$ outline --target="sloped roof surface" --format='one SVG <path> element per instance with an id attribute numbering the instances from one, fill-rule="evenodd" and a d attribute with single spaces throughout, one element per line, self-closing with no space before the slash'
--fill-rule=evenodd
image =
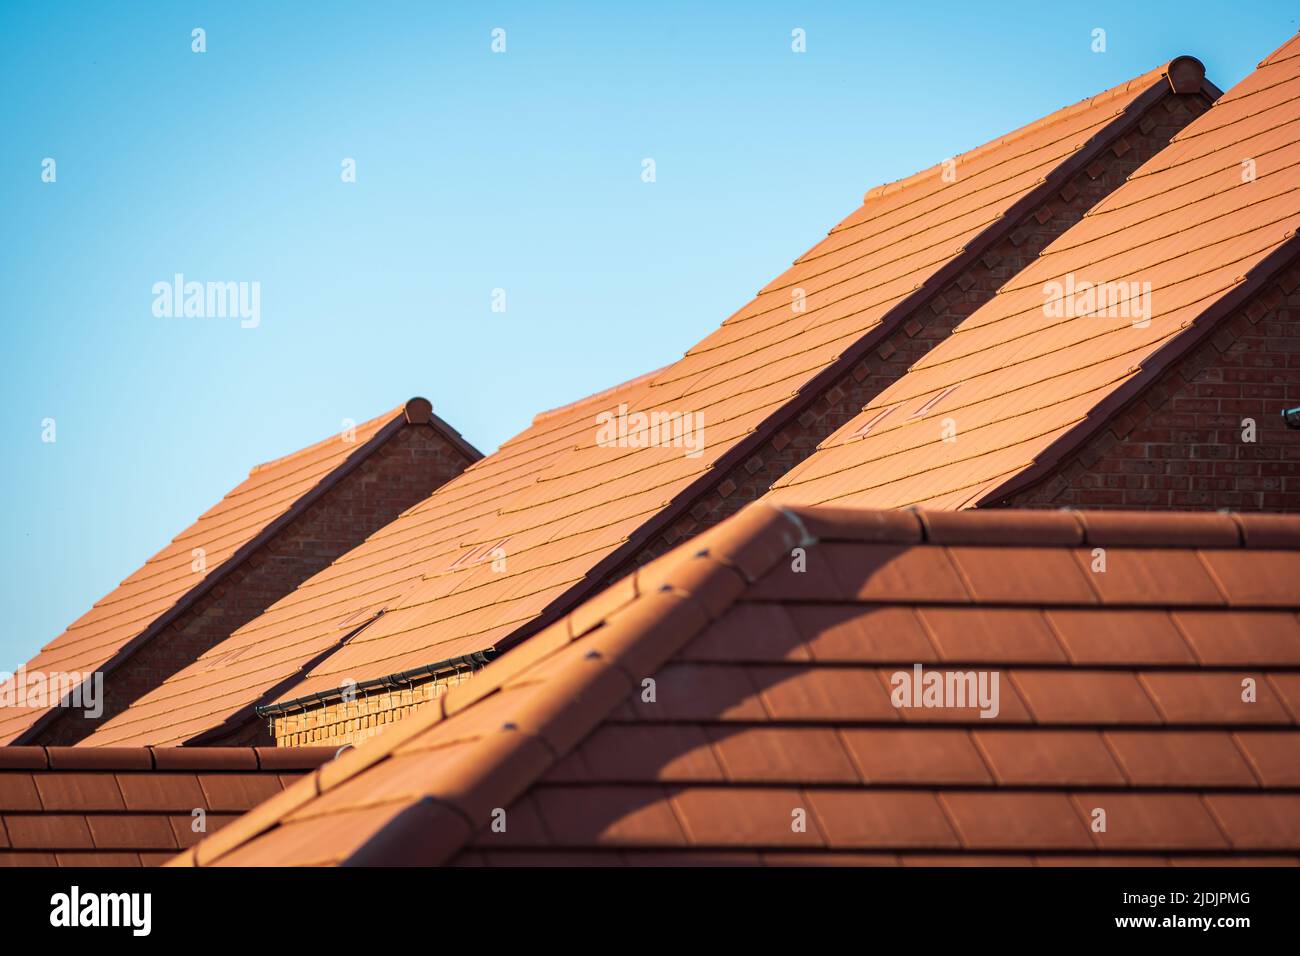
<path id="1" fill-rule="evenodd" d="M 252 468 L 248 477 L 60 635 L 24 666 L 28 672 L 90 673 L 114 661 L 185 603 L 239 564 L 250 550 L 272 533 L 297 509 L 308 503 L 351 465 L 368 456 L 408 419 L 431 424 L 472 459 L 481 456 L 433 413 L 425 399 L 417 399 L 355 427 L 355 440 L 344 441 L 338 434 L 288 456 Z M 12 742 L 47 712 L 48 708 L 6 707 L 0 710 L 0 743 Z M 204 571 L 194 571 L 195 549 L 204 549 Z"/>
<path id="2" fill-rule="evenodd" d="M 281 702 L 337 689 L 346 680 L 366 682 L 493 647 L 545 615 L 552 618 L 630 557 L 673 512 L 746 455 L 772 417 L 829 372 L 843 374 L 882 330 L 889 330 L 941 286 L 946 269 L 975 257 L 983 242 L 1005 233 L 1060 183 L 1062 176 L 1097 156 L 1119 127 L 1182 81 L 1200 90 L 1204 69 L 1186 57 L 956 158 L 957 180 L 946 183 L 942 165 L 867 194 L 863 205 L 678 362 L 603 397 L 543 417 L 530 428 L 252 622 L 210 655 L 237 654 L 230 667 L 204 660 L 101 729 L 89 743 L 163 743 L 187 739 L 268 694 Z M 703 415 L 705 447 L 697 458 L 678 447 L 601 447 L 595 415 L 622 404 L 631 412 Z M 384 615 L 349 637 L 337 624 L 382 609 Z M 791 308 L 801 289 L 806 311 Z M 486 560 L 497 548 L 505 562 Z"/>
<path id="3" fill-rule="evenodd" d="M 1296 863 L 1300 856 L 1300 592 L 1300 519 L 1291 516 L 987 511 L 962 513 L 775 508 L 760 502 L 620 582 L 386 733 L 341 756 L 177 859 L 181 864 L 642 863 Z M 999 676 L 996 717 L 972 707 L 922 707 L 890 699 L 898 675 L 918 667 Z"/>
<path id="4" fill-rule="evenodd" d="M 204 832 L 212 833 L 334 756 L 334 748 L 205 748 L 193 749 L 30 747 L 0 747 L 0 866 L 131 866 L 159 864 L 199 841 Z"/>
<path id="5" fill-rule="evenodd" d="M 771 494 L 774 501 L 881 507 L 963 508 L 994 500 L 1040 473 L 1117 411 L 1112 405 L 1155 377 L 1207 333 L 1224 314 L 1261 291 L 1300 249 L 1294 234 L 1300 222 L 1300 41 L 1298 36 L 1278 50 L 1070 229 L 902 377 L 779 481 Z M 1115 310 L 1101 297 L 1092 311 L 1047 315 L 1048 283 L 1070 283 L 1123 283 Z M 1132 306 L 1144 283 L 1149 283 L 1151 322 L 1135 326 Z"/>
<path id="6" fill-rule="evenodd" d="M 472 556 L 478 545 L 462 546 L 462 542 L 542 472 L 569 453 L 579 433 L 589 430 L 595 401 L 610 397 L 625 400 L 645 384 L 640 378 L 587 401 L 540 415 L 532 427 L 471 466 L 424 502 L 404 513 L 267 611 L 99 729 L 86 743 L 103 746 L 145 740 L 166 743 L 188 739 L 247 707 L 272 686 L 299 679 L 304 665 L 330 652 L 360 626 L 422 584 L 424 570 L 447 566 L 459 558 Z M 469 640 L 447 644 L 437 652 L 451 658 L 484 645 Z M 478 568 L 477 562 L 465 562 L 467 573 Z"/>

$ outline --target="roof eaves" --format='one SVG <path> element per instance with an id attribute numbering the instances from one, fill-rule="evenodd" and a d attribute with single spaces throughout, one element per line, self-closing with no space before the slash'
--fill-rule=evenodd
<path id="1" fill-rule="evenodd" d="M 363 696 L 371 691 L 388 690 L 405 687 L 418 680 L 443 675 L 460 673 L 465 670 L 475 671 L 489 663 L 490 648 L 484 651 L 478 651 L 378 678 L 349 685 L 350 690 Z M 270 717 L 286 714 L 294 710 L 305 709 L 310 705 L 341 697 L 345 688 L 331 688 L 296 698 L 253 706 L 253 713 L 258 717 Z"/>

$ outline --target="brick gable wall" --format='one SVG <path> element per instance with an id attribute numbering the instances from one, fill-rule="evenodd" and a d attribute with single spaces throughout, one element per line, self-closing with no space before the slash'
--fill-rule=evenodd
<path id="1" fill-rule="evenodd" d="M 1300 431 L 1285 428 L 1281 410 L 1300 406 L 1300 257 L 1276 281 L 1222 323 L 1221 327 L 1118 412 L 1107 426 L 1032 487 L 1003 500 L 999 505 L 1020 508 L 1112 508 L 1154 510 L 1229 509 L 1243 511 L 1300 512 Z M 1254 422 L 1254 442 L 1245 440 L 1248 419 Z"/>
<path id="2" fill-rule="evenodd" d="M 104 717 L 88 721 L 79 710 L 61 709 L 30 743 L 64 746 L 78 742 L 145 693 L 151 691 L 291 591 L 460 472 L 470 461 L 431 426 L 409 425 L 401 428 L 383 445 L 167 627 L 104 677 Z"/>

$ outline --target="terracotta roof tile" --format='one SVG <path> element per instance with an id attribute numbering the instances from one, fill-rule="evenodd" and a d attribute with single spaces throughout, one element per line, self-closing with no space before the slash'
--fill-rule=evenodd
<path id="1" fill-rule="evenodd" d="M 774 788 L 721 788 L 692 787 L 675 789 L 670 793 L 671 807 L 680 820 L 689 843 L 699 846 L 732 847 L 820 846 L 825 841 L 818 824 L 822 818 L 810 813 L 805 795 L 798 789 Z"/>
<path id="2" fill-rule="evenodd" d="M 920 507 L 946 511 L 1002 502 L 1045 477 L 1189 349 L 1217 329 L 1222 318 L 1268 288 L 1300 250 L 1300 192 L 1294 185 L 1300 145 L 1300 57 L 1279 57 L 1260 66 L 1188 126 L 984 304 L 778 482 L 771 495 L 777 503 L 855 505 L 872 508 Z M 1122 283 L 1123 302 L 1055 309 L 1048 307 L 1076 283 Z M 1268 155 L 1252 182 L 1241 176 L 1242 157 Z M 1129 531 L 1107 528 L 1107 537 L 1139 546 L 1140 520 Z M 1128 307 L 1149 289 L 1150 315 L 1134 316 Z M 943 418 L 956 426 L 955 441 L 935 440 Z M 928 416 L 910 415 L 938 394 L 948 395 Z M 1200 520 L 1178 534 L 1219 533 Z M 863 432 L 888 407 L 910 412 L 890 414 Z"/>
<path id="3" fill-rule="evenodd" d="M 1263 671 L 1216 671 L 1199 673 L 1180 671 L 1147 671 L 1140 676 L 1141 682 L 1167 722 L 1186 724 L 1212 724 L 1294 723 L 1292 719 L 1273 692 L 1270 679 L 1265 679 Z M 1246 681 L 1251 681 L 1255 700 L 1243 699 L 1248 692 L 1245 686 Z"/>
<path id="4" fill-rule="evenodd" d="M 1133 794 L 1110 792 L 1086 793 L 1073 794 L 1073 800 L 1081 817 L 1092 822 L 1095 809 L 1105 811 L 1105 831 L 1093 831 L 1092 836 L 1100 847 L 1107 850 L 1209 850 L 1228 849 L 1230 844 L 1206 807 L 1207 800 L 1196 794 L 1162 793 Z"/>
<path id="5" fill-rule="evenodd" d="M 504 830 L 489 826 L 478 831 L 471 842 L 475 846 L 482 847 L 487 853 L 497 853 L 504 847 L 550 848 L 551 838 L 541 817 L 536 800 L 533 795 L 525 795 L 506 808 L 502 822 L 505 826 Z"/>
<path id="6" fill-rule="evenodd" d="M 188 811 L 198 808 L 211 808 L 196 777 L 192 774 L 123 774 L 117 775 L 116 782 L 126 809 L 133 811 Z"/>
<path id="7" fill-rule="evenodd" d="M 1025 513 L 981 514 L 975 519 L 955 518 L 946 512 L 917 512 L 917 516 L 924 527 L 925 539 L 931 543 L 947 545 L 1015 545 L 1020 546 L 1032 544 L 1055 546 L 1082 545 L 1084 538 L 1084 529 L 1079 516 L 1072 512 L 1057 512 L 1039 517 Z"/>
<path id="8" fill-rule="evenodd" d="M 15 753 L 23 759 L 8 761 L 31 769 L 16 769 L 0 763 L 0 865 L 121 866 L 157 865 L 219 830 L 281 788 L 284 779 L 295 782 L 299 774 L 282 775 L 275 769 L 258 770 L 259 756 L 252 748 L 194 748 L 182 760 L 170 751 L 141 748 L 0 748 L 0 753 Z M 301 769 L 318 766 L 333 756 L 334 749 L 304 748 L 266 762 Z M 253 767 L 251 774 L 232 768 Z"/>
<path id="9" fill-rule="evenodd" d="M 960 608 L 936 607 L 921 607 L 916 613 L 931 635 L 942 660 L 960 662 L 1050 663 L 1064 661 L 1065 655 L 1041 611 L 1036 608 L 991 608 L 982 614 L 974 617 Z M 900 657 L 894 660 L 925 660 L 921 656 Z"/>
<path id="10" fill-rule="evenodd" d="M 999 703 L 996 714 L 990 713 L 981 718 L 983 708 L 977 703 L 966 701 L 964 705 L 956 703 L 952 706 L 919 706 L 905 700 L 898 707 L 897 712 L 905 722 L 917 724 L 946 724 L 965 725 L 977 719 L 982 723 L 1018 725 L 1031 722 L 1033 718 L 1013 683 L 1010 671 L 985 668 L 984 672 L 991 678 L 993 674 L 997 674 Z M 899 670 L 897 665 L 877 671 L 882 684 L 891 688 L 891 694 L 898 689 L 893 686 L 899 675 L 908 673 L 906 669 Z M 942 673 L 978 675 L 979 671 L 965 669 L 964 664 L 954 668 L 936 668 Z"/>
<path id="11" fill-rule="evenodd" d="M 654 674 L 656 698 L 652 704 L 639 696 L 630 701 L 638 718 L 680 720 L 763 721 L 767 712 L 760 698 L 760 687 L 754 679 L 777 681 L 785 671 L 778 668 L 750 669 L 745 667 L 678 663 L 668 665 Z"/>
<path id="12" fill-rule="evenodd" d="M 1089 573 L 1078 566 L 1069 549 L 1038 547 L 1012 549 L 968 546 L 948 548 L 948 553 L 953 563 L 960 571 L 972 595 L 981 603 L 1043 604 L 1084 605 L 1096 603 L 1098 598 Z"/>
<path id="13" fill-rule="evenodd" d="M 840 730 L 841 739 L 856 765 L 863 783 L 870 785 L 968 785 L 989 783 L 992 779 L 988 768 L 965 729 L 875 728 L 859 728 L 845 727 Z"/>
<path id="14" fill-rule="evenodd" d="M 1300 723 L 1300 673 L 1289 672 L 1275 672 L 1269 674 L 1267 678 L 1270 690 L 1278 695 L 1280 708 L 1295 721 Z"/>
<path id="15" fill-rule="evenodd" d="M 830 728 L 794 727 L 710 727 L 707 733 L 728 780 L 733 782 L 780 783 L 859 783 L 859 776 L 836 731 Z"/>
<path id="16" fill-rule="evenodd" d="M 958 792 L 943 793 L 942 800 L 965 847 L 978 850 L 1008 850 L 1025 849 L 1050 850 L 1080 850 L 1093 848 L 1087 828 L 1065 794 L 1059 793 L 993 792 Z"/>
<path id="17" fill-rule="evenodd" d="M 43 808 L 50 810 L 124 810 L 125 806 L 114 775 L 107 773 L 50 773 L 40 775 L 35 779 Z"/>
<path id="18" fill-rule="evenodd" d="M 1290 850 L 1300 845 L 1300 794 L 1263 794 L 1259 795 L 1211 794 L 1204 801 L 1234 848 L 1254 850 Z"/>
<path id="19" fill-rule="evenodd" d="M 1148 551 L 1118 547 L 1106 549 L 1105 572 L 1090 572 L 1093 560 L 1089 552 L 1074 552 L 1080 567 L 1104 604 L 1136 605 L 1149 604 L 1163 605 L 1222 606 L 1226 601 L 1195 551 L 1174 551 L 1167 549 Z"/>
<path id="20" fill-rule="evenodd" d="M 311 864 L 323 864 L 340 862 L 330 851 L 336 842 L 354 834 L 372 836 L 383 842 L 385 838 L 385 827 L 397 821 L 414 822 L 422 818 L 406 809 L 382 806 L 340 812 L 329 816 L 291 823 L 279 828 L 265 846 L 248 846 L 239 848 L 221 859 L 218 865 L 245 866 L 267 862 L 280 854 L 291 855 Z M 454 815 L 431 811 L 424 822 L 444 825 L 458 823 L 463 832 L 461 839 L 467 839 L 469 835 L 467 826 Z M 407 847 L 417 845 L 408 836 Z M 400 852 L 400 848 L 390 847 L 390 852 Z"/>
<path id="21" fill-rule="evenodd" d="M 547 786 L 538 788 L 532 795 L 547 833 L 556 844 L 562 846 L 682 846 L 689 842 L 667 800 L 664 789 L 656 787 L 592 787 L 572 788 Z"/>
<path id="22" fill-rule="evenodd" d="M 1137 675 L 1129 671 L 1086 670 L 1076 668 L 1067 670 L 1024 670 L 1015 672 L 1013 681 L 1038 722 L 1070 724 L 1085 722 L 1129 724 L 1157 724 L 1161 722 L 1160 715 L 1143 689 Z"/>
<path id="23" fill-rule="evenodd" d="M 1107 731 L 1106 741 L 1133 785 L 1153 787 L 1195 786 L 1204 787 L 1257 787 L 1258 783 L 1233 740 L 1233 736 L 1225 731 L 1117 731 Z"/>
<path id="24" fill-rule="evenodd" d="M 207 813 L 202 822 L 203 830 L 196 830 L 196 818 L 191 811 L 181 815 L 172 814 L 166 817 L 174 836 L 176 846 L 183 849 L 196 845 L 207 833 L 214 832 L 238 818 L 240 814 L 225 814 Z M 167 860 L 163 859 L 155 862 L 159 865 Z M 173 855 L 169 854 L 168 859 Z"/>
<path id="25" fill-rule="evenodd" d="M 452 862 L 494 865 L 699 863 L 1052 864 L 1066 863 L 1293 862 L 1300 853 L 1300 809 L 1294 797 L 1297 727 L 1280 696 L 1300 694 L 1271 622 L 1300 603 L 1292 586 L 1266 578 L 1252 609 L 1203 608 L 1196 590 L 1171 588 L 1163 606 L 1052 604 L 1073 595 L 1049 587 L 1037 608 L 1023 595 L 973 587 L 964 602 L 937 605 L 874 558 L 880 547 L 868 518 L 845 515 L 842 533 L 826 512 L 783 512 L 760 502 L 767 516 L 725 524 L 652 564 L 645 580 L 704 582 L 705 603 L 670 629 L 675 607 L 658 590 L 607 603 L 603 620 L 585 611 L 580 634 L 568 617 L 517 649 L 521 663 L 463 684 L 455 714 L 432 706 L 367 742 L 179 857 L 176 862 L 261 863 Z M 794 532 L 817 524 L 828 572 L 841 576 L 868 563 L 887 576 L 890 586 L 857 588 L 866 598 L 831 598 L 832 619 L 800 616 L 818 605 L 776 598 L 766 579 L 786 574 L 788 550 L 744 547 L 737 529 L 761 539 L 783 523 Z M 947 545 L 921 539 L 903 547 L 947 559 L 950 552 L 996 551 L 1015 566 L 1058 553 L 1078 575 L 1073 537 L 1060 537 L 1059 517 L 1036 512 L 1010 515 L 1003 529 L 982 516 L 964 530 L 953 517 Z M 889 690 L 897 675 L 953 670 L 936 653 L 905 666 L 856 659 L 928 647 L 957 655 L 955 670 L 999 675 L 1000 716 L 989 720 L 973 706 L 894 707 Z M 1175 554 L 1210 560 L 1230 577 L 1255 548 L 1202 522 L 1180 532 L 1183 515 L 1167 514 L 1148 522 L 1145 531 L 1161 548 L 1128 548 L 1139 574 Z M 831 628 L 841 634 L 835 661 L 789 654 L 770 641 L 753 654 L 738 639 L 719 644 L 715 631 L 742 608 L 746 625 L 760 631 L 767 613 L 790 648 L 803 647 Z M 1184 615 L 1222 618 L 1217 648 L 1233 665 L 1194 654 L 1173 621 Z M 924 644 L 881 640 L 878 629 L 899 610 L 946 619 Z M 755 580 L 721 607 L 697 561 L 734 573 L 724 554 L 751 554 L 745 574 Z M 634 675 L 622 674 L 619 694 L 592 693 L 593 675 L 631 659 L 655 677 L 653 701 Z M 1266 537 L 1266 553 L 1300 554 L 1299 535 Z M 1242 702 L 1243 678 L 1253 678 L 1256 703 Z M 507 807 L 505 831 L 490 826 L 498 807 Z M 691 651 L 696 642 L 711 642 L 706 660 Z M 694 602 L 688 585 L 672 600 Z M 999 544 L 982 544 L 976 526 Z"/>
<path id="26" fill-rule="evenodd" d="M 707 628 L 687 649 L 683 659 L 700 662 L 737 661 L 771 663 L 809 659 L 812 646 L 804 647 L 802 634 L 808 633 L 807 628 L 817 626 L 800 613 L 805 608 L 775 609 L 761 608 L 748 604 L 737 604 Z"/>
<path id="27" fill-rule="evenodd" d="M 1168 611 L 1161 609 L 1125 609 L 1085 610 L 1054 608 L 1046 612 L 1045 616 L 1072 662 L 1082 665 L 1135 664 L 1140 665 L 1190 664 L 1196 661 L 1193 653 L 1174 624 Z"/>
<path id="28" fill-rule="evenodd" d="M 5 815 L 4 822 L 11 846 L 16 850 L 43 850 L 50 847 L 71 848 L 90 848 L 95 846 L 84 816 L 77 814 L 47 814 L 43 815 Z"/>
<path id="29" fill-rule="evenodd" d="M 573 752 L 581 768 L 579 776 L 582 781 L 609 783 L 646 782 L 714 782 L 724 779 L 724 773 L 703 729 L 695 724 L 660 724 L 641 726 L 610 723 L 599 728 Z M 566 782 L 575 782 L 571 776 Z"/>
<path id="30" fill-rule="evenodd" d="M 40 810 L 42 805 L 31 773 L 3 772 L 0 776 L 0 812 L 19 810 Z"/>
<path id="31" fill-rule="evenodd" d="M 830 667 L 789 665 L 748 669 L 753 681 L 759 687 L 764 708 L 773 720 L 784 722 L 804 722 L 840 719 L 895 722 L 900 719 L 897 710 L 891 706 L 887 691 L 874 669 L 862 667 Z"/>
<path id="32" fill-rule="evenodd" d="M 1173 612 L 1173 621 L 1201 661 L 1208 665 L 1259 665 L 1300 666 L 1300 620 L 1292 610 L 1279 610 L 1275 612 L 1203 611 L 1186 609 Z"/>
<path id="33" fill-rule="evenodd" d="M 1300 735 L 1284 731 L 1255 731 L 1239 730 L 1232 736 L 1262 785 L 1266 787 L 1300 787 Z"/>
<path id="34" fill-rule="evenodd" d="M 925 791 L 815 790 L 805 795 L 825 830 L 827 845 L 836 848 L 874 848 L 957 847 L 959 842 L 935 794 Z"/>
<path id="35" fill-rule="evenodd" d="M 1290 547 L 1292 543 L 1300 537 L 1300 515 L 1248 514 L 1238 514 L 1233 516 L 1242 529 L 1243 540 L 1248 547 L 1261 549 Z"/>
<path id="36" fill-rule="evenodd" d="M 1093 730 L 1039 730 L 1031 732 L 990 730 L 976 730 L 972 736 L 1000 785 L 1009 786 L 1043 786 L 1064 787 L 1087 786 L 1124 786 L 1126 779 L 1099 731 Z"/>
<path id="37" fill-rule="evenodd" d="M 153 769 L 155 765 L 154 751 L 147 748 L 84 748 L 59 746 L 43 748 L 47 758 L 48 770 L 88 770 L 93 771 L 146 770 Z"/>
<path id="38" fill-rule="evenodd" d="M 178 848 L 172 829 L 167 819 L 159 816 L 141 815 L 92 815 L 86 817 L 87 824 L 91 832 L 96 846 L 106 848 L 140 848 L 164 850 Z"/>
<path id="39" fill-rule="evenodd" d="M 511 647 L 592 597 L 648 545 L 669 533 L 701 494 L 716 489 L 724 474 L 748 461 L 815 396 L 845 375 L 972 263 L 1104 151 L 1110 142 L 1175 89 L 1211 92 L 1198 62 L 1184 57 L 956 158 L 962 174 L 949 183 L 941 166 L 867 193 L 862 206 L 673 365 L 579 402 L 538 416 L 530 427 L 340 559 L 98 731 L 94 744 L 177 743 L 252 717 L 252 709 L 335 693 L 344 679 L 363 683 L 444 664 L 462 655 Z M 633 415 L 698 413 L 704 417 L 707 442 L 695 458 L 682 448 L 600 441 L 596 416 L 621 410 Z M 791 545 L 745 533 L 743 550 L 728 559 L 743 574 L 775 546 L 789 552 Z M 359 615 L 370 622 L 353 633 L 339 633 L 338 622 Z M 810 574 L 780 587 L 834 587 Z M 926 569 L 900 569 L 920 587 L 932 586 Z M 796 288 L 807 296 L 804 312 L 790 308 Z M 936 407 L 966 402 L 962 389 Z"/>
<path id="40" fill-rule="evenodd" d="M 1207 552 L 1203 559 L 1229 604 L 1234 606 L 1285 605 L 1289 603 L 1284 588 L 1300 580 L 1300 555 L 1294 552 L 1251 551 L 1242 556 L 1240 561 L 1228 562 L 1217 552 Z"/>
<path id="41" fill-rule="evenodd" d="M 803 660 L 811 659 L 823 663 L 876 663 L 896 661 L 929 661 L 937 658 L 936 651 L 916 611 L 910 607 L 876 606 L 864 609 L 860 604 L 834 604 L 791 605 L 784 610 L 794 622 L 802 641 L 798 646 L 807 650 Z M 751 608 L 770 619 L 781 612 L 781 608 L 741 604 L 738 608 Z M 743 648 L 739 648 L 733 658 L 742 660 L 750 657 Z M 759 634 L 767 633 L 768 624 L 754 627 Z"/>
<path id="42" fill-rule="evenodd" d="M 1248 517 L 1211 513 L 1190 513 L 1179 523 L 1173 524 L 1146 513 L 1136 512 L 1079 511 L 1070 513 L 1083 527 L 1088 545 L 1110 548 L 1190 548 L 1195 547 L 1234 548 L 1241 542 L 1241 528 L 1236 518 Z"/>

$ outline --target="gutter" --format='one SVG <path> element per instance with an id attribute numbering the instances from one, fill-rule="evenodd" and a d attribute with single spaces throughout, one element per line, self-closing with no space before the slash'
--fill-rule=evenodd
<path id="1" fill-rule="evenodd" d="M 391 690 L 412 685 L 418 680 L 453 672 L 458 673 L 466 667 L 473 673 L 486 665 L 491 659 L 488 655 L 495 649 L 490 648 L 486 651 L 477 651 L 464 655 L 355 684 L 355 690 L 364 694 L 373 691 Z M 294 709 L 305 711 L 309 706 L 337 698 L 342 699 L 343 691 L 339 688 L 331 688 L 287 701 L 255 706 L 254 713 L 259 717 L 285 716 Z"/>

